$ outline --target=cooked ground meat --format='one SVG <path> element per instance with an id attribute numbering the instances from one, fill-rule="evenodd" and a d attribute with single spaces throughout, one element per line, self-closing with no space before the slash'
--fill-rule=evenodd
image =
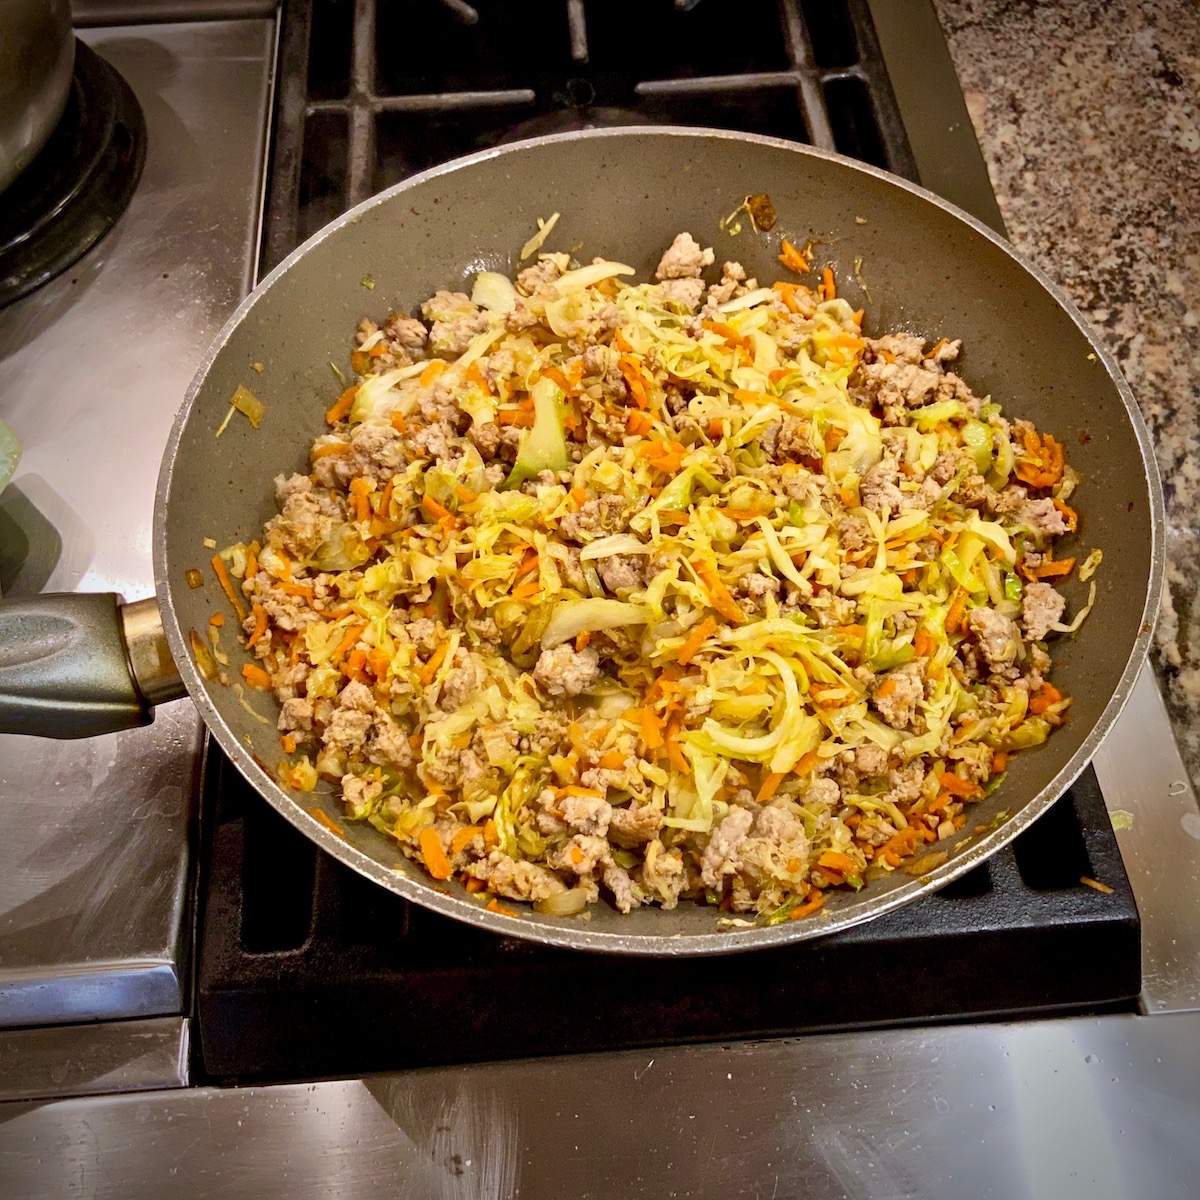
<path id="1" fill-rule="evenodd" d="M 412 315 L 362 320 L 354 336 L 355 387 L 321 406 L 308 467 L 276 479 L 277 511 L 257 541 L 221 552 L 247 608 L 231 631 L 279 700 L 285 782 L 298 789 L 338 785 L 349 820 L 369 820 L 449 886 L 535 903 L 564 894 L 563 909 L 601 899 L 621 910 L 695 900 L 777 920 L 814 911 L 827 888 L 857 887 L 913 850 L 909 829 L 942 841 L 968 825 L 965 809 L 1021 735 L 1011 697 L 1042 691 L 1052 667 L 1041 641 L 1063 625 L 1065 598 L 1037 577 L 1074 519 L 1058 446 L 1024 421 L 1010 422 L 951 370 L 961 344 L 897 333 L 865 338 L 852 305 L 791 278 L 761 289 L 738 262 L 725 262 L 718 284 L 703 278 L 716 255 L 683 232 L 661 256 L 654 283 L 636 284 L 619 263 L 547 252 L 521 271 L 495 314 L 456 290 L 439 290 Z M 1031 706 L 1038 736 L 1062 720 L 1062 701 Z"/>

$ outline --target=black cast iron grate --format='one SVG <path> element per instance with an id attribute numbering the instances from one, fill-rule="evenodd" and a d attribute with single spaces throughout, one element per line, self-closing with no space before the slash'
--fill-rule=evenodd
<path id="1" fill-rule="evenodd" d="M 780 949 L 702 960 L 632 959 L 546 948 L 460 925 L 387 893 L 320 851 L 271 809 L 210 744 L 204 806 L 210 816 L 197 980 L 197 1021 L 203 1076 L 225 1082 L 317 1077 L 457 1062 L 974 1018 L 1132 1008 L 1140 987 L 1140 937 L 1137 913 L 1094 774 L 1090 769 L 1051 810 L 1007 849 L 933 896 L 845 933 Z M 1079 882 L 1086 875 L 1114 889 L 1105 895 Z"/>
<path id="2" fill-rule="evenodd" d="M 600 124 L 655 123 L 716 126 L 783 137 L 848 154 L 916 181 L 916 171 L 864 0 L 473 0 L 291 0 L 285 5 L 280 75 L 262 268 L 268 271 L 303 240 L 355 203 L 421 169 L 517 137 Z"/>

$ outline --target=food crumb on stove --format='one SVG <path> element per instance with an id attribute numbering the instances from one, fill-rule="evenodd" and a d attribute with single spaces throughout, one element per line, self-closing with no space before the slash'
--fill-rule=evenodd
<path id="1" fill-rule="evenodd" d="M 215 538 L 209 537 L 204 537 L 201 542 L 205 548 L 215 550 L 218 544 Z"/>

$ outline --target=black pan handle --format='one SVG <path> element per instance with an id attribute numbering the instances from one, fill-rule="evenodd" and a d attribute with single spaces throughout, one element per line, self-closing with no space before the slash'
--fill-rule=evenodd
<path id="1" fill-rule="evenodd" d="M 156 602 L 152 599 L 124 606 L 114 593 L 78 594 L 62 593 L 0 602 L 0 732 L 66 739 L 88 737 L 143 725 L 153 721 L 153 705 L 183 696 L 185 692 L 166 644 Z"/>

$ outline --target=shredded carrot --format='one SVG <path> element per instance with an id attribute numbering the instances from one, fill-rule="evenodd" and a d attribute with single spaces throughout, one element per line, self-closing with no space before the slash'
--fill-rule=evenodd
<path id="1" fill-rule="evenodd" d="M 265 670 L 254 664 L 247 663 L 243 665 L 241 672 L 242 676 L 252 687 L 263 690 L 271 688 L 271 677 Z"/>
<path id="2" fill-rule="evenodd" d="M 234 608 L 240 621 L 244 621 L 247 614 L 244 605 L 235 591 L 226 566 L 219 554 L 212 556 L 211 565 L 213 570 L 222 589 Z"/>
<path id="3" fill-rule="evenodd" d="M 467 504 L 474 502 L 478 497 L 475 493 L 462 486 L 455 486 L 455 493 L 460 501 Z"/>
<path id="4" fill-rule="evenodd" d="M 1112 887 L 1089 877 L 1081 876 L 1080 883 L 1089 887 L 1103 894 L 1108 895 L 1113 894 L 1114 890 Z"/>
<path id="5" fill-rule="evenodd" d="M 628 355 L 621 355 L 618 360 L 618 366 L 626 382 L 634 401 L 638 408 L 644 409 L 648 407 L 649 402 L 644 379 L 634 359 Z"/>
<path id="6" fill-rule="evenodd" d="M 1071 557 L 1066 559 L 1044 562 L 1032 567 L 1022 566 L 1022 571 L 1027 577 L 1037 580 L 1068 575 L 1073 569 L 1075 565 L 1075 558 Z"/>
<path id="7" fill-rule="evenodd" d="M 855 623 L 839 626 L 836 631 L 842 636 L 851 640 L 862 640 L 866 634 L 866 629 L 862 624 Z"/>
<path id="8" fill-rule="evenodd" d="M 335 442 L 314 447 L 311 452 L 310 457 L 314 461 L 321 458 L 332 455 L 342 455 L 350 453 L 350 445 L 346 443 Z"/>
<path id="9" fill-rule="evenodd" d="M 355 520 L 360 523 L 369 520 L 372 514 L 368 495 L 371 486 L 369 481 L 361 476 L 350 481 L 349 492 L 353 498 L 355 509 Z"/>
<path id="10" fill-rule="evenodd" d="M 788 915 L 791 920 L 801 919 L 817 911 L 824 905 L 824 893 L 814 888 L 810 893 L 808 900 L 791 911 Z"/>
<path id="11" fill-rule="evenodd" d="M 622 770 L 626 765 L 626 756 L 616 749 L 605 753 L 598 761 L 598 765 L 601 769 L 612 770 Z"/>
<path id="12" fill-rule="evenodd" d="M 810 774 L 816 767 L 819 763 L 820 759 L 816 750 L 812 750 L 801 756 L 792 769 L 794 774 L 801 777 Z"/>
<path id="13" fill-rule="evenodd" d="M 482 390 L 490 394 L 492 390 L 486 378 L 479 369 L 478 363 L 472 362 L 463 373 L 464 379 L 479 386 Z"/>
<path id="14" fill-rule="evenodd" d="M 326 414 L 326 420 L 328 424 L 333 425 L 345 418 L 349 413 L 353 406 L 359 385 L 352 385 L 344 390 Z"/>
<path id="15" fill-rule="evenodd" d="M 314 590 L 311 584 L 304 584 L 291 581 L 284 581 L 278 584 L 279 590 L 286 594 L 295 596 L 306 599 L 311 603 L 314 598 Z"/>
<path id="16" fill-rule="evenodd" d="M 582 652 L 590 644 L 591 636 L 591 632 L 587 630 L 583 630 L 576 636 L 575 643 L 575 648 L 577 652 Z"/>
<path id="17" fill-rule="evenodd" d="M 836 298 L 837 294 L 836 284 L 833 272 L 831 268 L 827 266 L 822 273 L 822 280 L 818 290 L 825 300 L 832 300 Z"/>
<path id="18" fill-rule="evenodd" d="M 924 626 L 917 629 L 913 639 L 913 646 L 916 657 L 927 657 L 934 648 L 934 638 Z"/>
<path id="19" fill-rule="evenodd" d="M 308 809 L 311 816 L 315 819 L 325 828 L 339 837 L 345 838 L 345 832 L 340 825 L 334 821 L 321 809 L 314 806 Z"/>
<path id="20" fill-rule="evenodd" d="M 786 239 L 782 241 L 781 252 L 778 256 L 778 261 L 794 272 L 803 274 L 811 271 L 811 243 L 802 250 L 798 249 Z"/>
<path id="21" fill-rule="evenodd" d="M 737 604 L 726 586 L 720 579 L 713 563 L 697 556 L 689 560 L 708 593 L 711 606 L 719 613 L 735 623 L 745 622 L 745 614 Z"/>
<path id="22" fill-rule="evenodd" d="M 589 493 L 584 489 L 577 487 L 573 487 L 570 493 L 572 499 L 579 508 L 590 501 Z"/>
<path id="23" fill-rule="evenodd" d="M 652 427 L 652 421 L 648 415 L 640 411 L 630 410 L 627 417 L 627 431 L 634 435 L 641 435 L 649 431 Z"/>
<path id="24" fill-rule="evenodd" d="M 895 692 L 897 684 L 895 679 L 889 676 L 882 681 L 876 691 L 877 698 L 885 699 L 890 696 Z"/>
<path id="25" fill-rule="evenodd" d="M 941 786 L 953 796 L 964 797 L 969 797 L 982 794 L 982 790 L 978 785 L 965 781 L 952 772 L 944 771 L 940 777 Z"/>
<path id="26" fill-rule="evenodd" d="M 755 799 L 760 803 L 767 801 L 774 795 L 784 778 L 784 773 L 774 772 L 767 774 L 764 778 Z"/>
<path id="27" fill-rule="evenodd" d="M 1049 433 L 1042 440 L 1035 431 L 1027 431 L 1023 437 L 1024 455 L 1018 459 L 1015 472 L 1021 481 L 1037 488 L 1050 488 L 1062 478 L 1065 464 L 1063 448 Z"/>
<path id="28" fill-rule="evenodd" d="M 258 555 L 260 548 L 259 543 L 256 541 L 250 544 L 247 551 L 246 563 L 244 573 L 244 580 L 251 580 L 257 575 L 259 570 Z"/>
<path id="29" fill-rule="evenodd" d="M 960 587 L 956 592 L 946 616 L 945 627 L 948 633 L 953 633 L 958 631 L 962 625 L 966 607 L 967 595 L 966 590 Z"/>
<path id="30" fill-rule="evenodd" d="M 285 753 L 290 754 L 294 753 L 297 747 L 297 742 L 295 737 L 289 734 L 281 736 L 280 740 L 281 746 Z"/>
<path id="31" fill-rule="evenodd" d="M 708 617 L 703 620 L 693 630 L 678 652 L 676 661 L 681 666 L 686 666 L 712 634 L 716 631 L 717 624 L 714 618 Z"/>
<path id="32" fill-rule="evenodd" d="M 844 875 L 855 872 L 855 865 L 851 859 L 843 853 L 832 850 L 827 850 L 820 855 L 817 861 L 818 866 L 828 870 L 832 870 Z"/>
<path id="33" fill-rule="evenodd" d="M 438 376 L 444 372 L 449 364 L 441 359 L 432 359 L 420 374 L 419 381 L 420 385 L 424 387 L 430 386 Z"/>
<path id="34" fill-rule="evenodd" d="M 992 756 L 991 763 L 990 774 L 995 775 L 1002 773 L 1007 769 L 1008 761 L 1008 757 L 1007 753 L 1000 751 L 994 751 Z"/>
<path id="35" fill-rule="evenodd" d="M 442 880 L 450 877 L 452 869 L 441 842 L 440 836 L 433 826 L 427 826 L 419 833 L 419 844 L 426 867 L 434 879 Z"/>
<path id="36" fill-rule="evenodd" d="M 682 720 L 678 712 L 668 721 L 665 733 L 665 745 L 669 761 L 676 771 L 684 775 L 690 775 L 692 771 L 692 766 L 679 741 L 682 725 Z"/>
<path id="37" fill-rule="evenodd" d="M 1047 682 L 1043 682 L 1041 688 L 1029 701 L 1028 707 L 1030 712 L 1036 715 L 1041 715 L 1050 707 L 1063 699 L 1062 693 L 1055 687 Z"/>
<path id="38" fill-rule="evenodd" d="M 225 624 L 225 618 L 223 614 L 219 612 L 215 612 L 210 616 L 208 621 L 209 625 L 220 628 Z"/>
<path id="39" fill-rule="evenodd" d="M 651 707 L 644 707 L 640 713 L 640 723 L 643 743 L 651 752 L 664 746 L 663 729 L 663 723 Z"/>
<path id="40" fill-rule="evenodd" d="M 927 810 L 929 814 L 935 815 L 950 802 L 953 798 L 949 791 L 941 791 L 929 805 Z"/>
<path id="41" fill-rule="evenodd" d="M 709 321 L 701 321 L 702 327 L 707 330 L 716 334 L 732 345 L 750 350 L 753 344 L 750 338 L 737 332 L 733 327 L 726 323 Z"/>
<path id="42" fill-rule="evenodd" d="M 464 887 L 468 894 L 476 894 L 485 891 L 487 886 L 485 881 L 471 876 L 466 876 L 464 883 Z"/>
<path id="43" fill-rule="evenodd" d="M 855 488 L 844 486 L 839 489 L 839 497 L 843 505 L 848 508 L 858 507 L 859 499 Z"/>
<path id="44" fill-rule="evenodd" d="M 519 579 L 530 572 L 538 569 L 540 561 L 538 554 L 535 552 L 530 556 L 517 568 L 514 579 Z"/>
<path id="45" fill-rule="evenodd" d="M 541 583 L 540 579 L 531 579 L 515 587 L 511 593 L 512 598 L 518 600 L 525 599 L 534 595 L 541 591 Z"/>
<path id="46" fill-rule="evenodd" d="M 255 624 L 252 632 L 246 643 L 247 648 L 254 646 L 265 634 L 267 630 L 267 614 L 262 605 L 255 603 L 252 608 Z"/>
<path id="47" fill-rule="evenodd" d="M 529 411 L 506 409 L 502 409 L 497 412 L 496 422 L 501 425 L 509 425 L 521 427 L 532 427 L 535 419 L 533 411 Z"/>
<path id="48" fill-rule="evenodd" d="M 387 653 L 378 648 L 372 648 L 368 654 L 367 661 L 370 670 L 376 679 L 384 679 L 391 664 L 391 660 Z"/>
<path id="49" fill-rule="evenodd" d="M 489 818 L 484 824 L 484 841 L 486 846 L 493 847 L 499 844 L 499 838 L 498 829 L 494 820 Z"/>
<path id="50" fill-rule="evenodd" d="M 441 520 L 447 518 L 453 519 L 452 514 L 439 502 L 428 494 L 424 494 L 421 500 L 421 504 L 432 517 L 436 520 Z"/>
<path id="51" fill-rule="evenodd" d="M 448 643 L 444 642 L 435 649 L 430 657 L 421 668 L 417 674 L 423 686 L 431 685 L 436 674 L 446 656 L 448 649 Z"/>
<path id="52" fill-rule="evenodd" d="M 457 829 L 451 838 L 451 853 L 456 854 L 461 853 L 474 838 L 483 833 L 483 827 L 478 824 Z"/>
<path id="53" fill-rule="evenodd" d="M 516 917 L 520 915 L 517 911 L 493 898 L 485 906 L 485 910 L 494 913 L 511 917 Z"/>

